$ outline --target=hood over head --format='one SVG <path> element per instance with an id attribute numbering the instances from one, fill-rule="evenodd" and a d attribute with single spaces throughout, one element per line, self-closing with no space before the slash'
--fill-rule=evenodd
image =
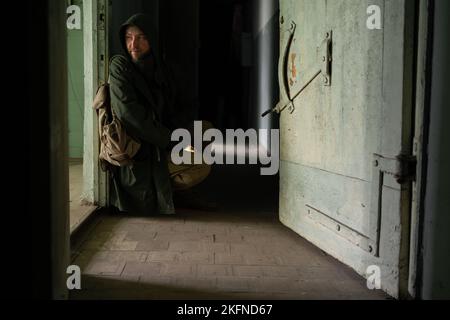
<path id="1" fill-rule="evenodd" d="M 146 35 L 150 45 L 150 50 L 157 62 L 159 62 L 160 54 L 158 44 L 159 42 L 157 28 L 153 23 L 151 17 L 147 15 L 142 13 L 138 13 L 130 17 L 120 28 L 119 35 L 122 47 L 127 57 L 132 58 L 128 52 L 125 39 L 125 34 L 127 27 L 131 26 L 135 26 L 142 30 L 142 32 Z"/>

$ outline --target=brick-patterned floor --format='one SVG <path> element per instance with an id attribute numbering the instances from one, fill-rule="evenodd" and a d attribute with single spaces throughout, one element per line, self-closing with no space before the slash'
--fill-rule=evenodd
<path id="1" fill-rule="evenodd" d="M 386 295 L 379 291 L 367 290 L 365 280 L 349 268 L 327 255 L 280 223 L 276 214 L 278 191 L 267 187 L 276 184 L 275 177 L 260 177 L 258 172 L 223 168 L 212 172 L 212 176 L 202 186 L 204 194 L 213 194 L 221 206 L 219 212 L 205 212 L 181 210 L 174 216 L 135 217 L 100 214 L 79 237 L 73 248 L 73 264 L 79 265 L 82 269 L 81 290 L 71 290 L 71 299 L 387 299 Z"/>
<path id="2" fill-rule="evenodd" d="M 72 298 L 77 299 L 115 298 L 126 299 L 224 299 L 374 299 L 387 298 L 383 293 L 367 290 L 365 281 L 351 270 L 309 243 L 279 223 L 273 215 L 265 213 L 239 214 L 183 211 L 175 216 L 163 216 L 140 218 L 101 215 L 89 231 L 80 247 L 75 250 L 73 263 L 82 268 L 82 291 L 72 291 Z"/>

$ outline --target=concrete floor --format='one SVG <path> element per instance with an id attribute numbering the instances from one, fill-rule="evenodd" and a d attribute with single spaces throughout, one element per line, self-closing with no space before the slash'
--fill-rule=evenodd
<path id="1" fill-rule="evenodd" d="M 101 214 L 81 233 L 73 247 L 73 264 L 79 265 L 82 271 L 81 290 L 71 290 L 71 299 L 269 299 L 389 299 L 383 292 L 367 290 L 365 280 L 347 267 L 308 242 L 280 223 L 277 217 L 277 200 L 276 177 L 262 177 L 253 169 L 215 167 L 210 178 L 199 187 L 199 191 L 221 204 L 218 212 L 204 212 L 180 209 L 175 216 L 132 217 L 107 214 Z"/>
<path id="2" fill-rule="evenodd" d="M 78 228 L 89 215 L 96 207 L 83 203 L 82 198 L 83 176 L 83 166 L 82 159 L 69 159 L 69 177 L 70 199 L 70 231 L 71 233 Z"/>

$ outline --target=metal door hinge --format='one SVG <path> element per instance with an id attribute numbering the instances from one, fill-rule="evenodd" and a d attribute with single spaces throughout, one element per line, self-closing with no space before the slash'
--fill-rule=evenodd
<path id="1" fill-rule="evenodd" d="M 380 155 L 374 154 L 374 167 L 386 174 L 393 175 L 398 184 L 402 184 L 416 180 L 416 174 L 417 160 L 416 156 L 402 154 L 397 156 L 393 159 L 387 158 Z"/>
<path id="2" fill-rule="evenodd" d="M 369 248 L 369 252 L 376 256 L 379 256 L 380 231 L 381 227 L 382 211 L 382 198 L 385 175 L 392 175 L 395 179 L 397 183 L 402 184 L 415 180 L 416 172 L 415 174 L 417 161 L 415 156 L 405 155 L 399 155 L 393 158 L 386 157 L 374 153 L 373 158 L 373 170 L 372 175 L 371 198 L 368 240 Z"/>
<path id="3" fill-rule="evenodd" d="M 417 162 L 417 158 L 416 156 L 404 155 L 400 155 L 398 156 L 397 157 L 398 165 L 396 174 L 394 175 L 396 180 L 399 184 L 407 183 L 408 182 L 415 181 L 416 179 Z"/>

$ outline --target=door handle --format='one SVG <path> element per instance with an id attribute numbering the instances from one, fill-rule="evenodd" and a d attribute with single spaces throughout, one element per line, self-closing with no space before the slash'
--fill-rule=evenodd
<path id="1" fill-rule="evenodd" d="M 296 28 L 296 25 L 294 21 L 291 21 L 290 29 L 286 30 L 289 34 L 288 39 L 284 48 L 282 57 L 279 61 L 278 68 L 278 78 L 280 85 L 281 89 L 280 93 L 281 97 L 280 101 L 275 108 L 272 108 L 264 112 L 261 116 L 264 117 L 268 114 L 274 112 L 280 113 L 281 105 L 288 105 L 290 100 L 289 97 L 289 89 L 287 75 L 287 69 L 288 57 L 293 40 Z M 292 106 L 293 109 L 293 103 Z"/>
<path id="2" fill-rule="evenodd" d="M 332 32 L 331 30 L 325 33 L 325 37 L 316 49 L 316 61 L 313 66 L 312 66 L 306 70 L 302 79 L 306 79 L 294 84 L 291 88 L 288 84 L 287 65 L 289 52 L 292 44 L 296 26 L 295 22 L 291 22 L 291 27 L 288 31 L 290 34 L 286 46 L 284 50 L 282 59 L 280 61 L 278 71 L 278 75 L 281 88 L 281 99 L 275 107 L 264 112 L 261 116 L 263 117 L 270 113 L 282 113 L 287 107 L 291 114 L 295 111 L 294 101 L 308 86 L 315 79 L 322 73 L 323 78 L 323 84 L 326 86 L 331 86 L 331 74 L 332 52 Z"/>

